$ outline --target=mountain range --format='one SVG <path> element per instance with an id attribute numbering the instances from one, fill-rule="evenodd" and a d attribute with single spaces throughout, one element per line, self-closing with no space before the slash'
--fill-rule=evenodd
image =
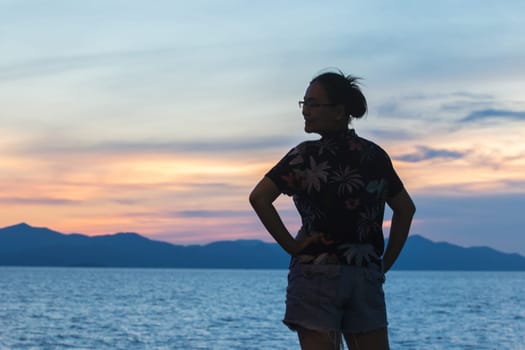
<path id="1" fill-rule="evenodd" d="M 64 234 L 47 228 L 33 227 L 24 223 L 0 229 L 0 266 L 59 266 L 181 268 L 229 268 L 252 269 L 276 269 L 287 268 L 290 258 L 277 244 L 254 240 L 219 241 L 203 245 L 178 245 L 149 239 L 136 233 L 120 233 L 98 236 L 89 236 L 81 234 Z M 452 270 L 525 271 L 525 257 L 517 254 L 508 254 L 486 247 L 476 247 L 466 248 L 443 242 L 435 242 L 418 235 L 410 235 L 404 248 L 393 269 L 404 270 Z"/>

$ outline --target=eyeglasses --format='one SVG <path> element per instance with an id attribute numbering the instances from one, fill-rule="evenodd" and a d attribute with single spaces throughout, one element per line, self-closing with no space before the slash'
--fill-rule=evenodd
<path id="1" fill-rule="evenodd" d="M 312 108 L 317 108 L 325 106 L 334 106 L 337 104 L 331 103 L 320 103 L 308 101 L 298 101 L 299 108 L 302 109 L 305 107 Z"/>

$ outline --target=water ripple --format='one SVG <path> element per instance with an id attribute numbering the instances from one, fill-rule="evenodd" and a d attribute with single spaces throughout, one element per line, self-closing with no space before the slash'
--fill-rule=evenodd
<path id="1" fill-rule="evenodd" d="M 297 336 L 280 323 L 284 310 L 284 296 L 286 285 L 286 271 L 146 269 L 18 268 L 0 267 L 0 350 L 123 349 L 219 349 L 266 349 L 279 350 L 298 348 Z M 385 286 L 389 316 L 391 349 L 522 349 L 525 331 L 525 273 L 441 272 L 406 272 L 392 271 Z"/>

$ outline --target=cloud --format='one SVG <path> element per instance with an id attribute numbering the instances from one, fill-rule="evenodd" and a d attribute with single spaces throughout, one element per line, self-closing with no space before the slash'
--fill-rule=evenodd
<path id="1" fill-rule="evenodd" d="M 0 203 L 7 205 L 45 205 L 58 206 L 76 204 L 80 202 L 78 201 L 61 198 L 44 198 L 40 197 L 33 198 L 11 197 L 7 197 L 1 198 L 0 196 Z"/>
<path id="2" fill-rule="evenodd" d="M 122 69 L 126 64 L 133 64 L 141 66 L 145 60 L 153 61 L 157 65 L 162 66 L 162 62 L 181 63 L 184 61 L 194 60 L 198 57 L 206 57 L 206 53 L 214 47 L 208 47 L 194 43 L 184 43 L 175 47 L 167 46 L 149 47 L 130 49 L 122 49 L 90 52 L 57 56 L 52 56 L 22 60 L 18 62 L 0 65 L 0 82 L 13 81 L 30 78 L 52 76 L 77 70 L 93 69 L 93 67 L 113 67 L 115 73 L 119 71 L 114 68 Z M 132 72 L 137 72 L 135 67 Z"/>
<path id="3" fill-rule="evenodd" d="M 388 130 L 373 129 L 369 130 L 366 130 L 366 137 L 370 136 L 372 139 L 387 140 L 399 141 L 400 140 L 404 141 L 412 139 L 416 137 L 411 131 L 403 130 Z M 358 130 L 358 134 L 361 135 L 359 132 Z"/>
<path id="4" fill-rule="evenodd" d="M 416 123 L 431 123 L 435 126 L 436 122 L 444 122 L 449 124 L 451 120 L 456 120 L 472 111 L 481 110 L 489 110 L 498 102 L 496 97 L 489 94 L 472 93 L 461 91 L 446 93 L 428 93 L 422 92 L 415 94 L 414 93 L 402 94 L 394 98 L 390 98 L 379 104 L 376 110 L 381 117 L 400 120 L 396 124 L 405 125 L 409 122 Z M 416 132 L 422 130 L 413 130 Z"/>
<path id="5" fill-rule="evenodd" d="M 140 141 L 136 142 L 130 141 L 118 141 L 102 142 L 90 144 L 82 144 L 78 142 L 66 140 L 51 142 L 45 139 L 36 141 L 19 147 L 15 151 L 24 153 L 44 155 L 65 154 L 154 154 L 190 153 L 206 153 L 241 152 L 262 150 L 266 150 L 276 148 L 289 148 L 296 142 L 292 138 L 284 136 L 279 136 L 269 137 L 264 137 L 248 139 L 232 139 L 228 140 L 220 139 L 201 140 L 191 141 L 158 142 Z"/>
<path id="6" fill-rule="evenodd" d="M 60 56 L 37 59 L 18 63 L 0 66 L 0 81 L 5 81 L 22 79 L 27 78 L 34 78 L 39 76 L 54 75 L 73 70 L 87 68 L 96 65 L 106 64 L 110 62 L 114 62 L 138 54 L 144 54 L 144 52 L 124 52 L 102 53 L 98 53 L 64 56 Z"/>
<path id="7" fill-rule="evenodd" d="M 216 218 L 235 217 L 253 215 L 253 213 L 245 210 L 186 210 L 182 211 L 178 211 L 176 214 L 179 216 L 189 218 Z"/>
<path id="8" fill-rule="evenodd" d="M 463 123 L 470 122 L 487 119 L 500 119 L 521 120 L 525 120 L 525 111 L 516 111 L 500 109 L 483 109 L 485 110 L 480 110 L 472 112 L 464 118 L 459 121 Z"/>
<path id="9" fill-rule="evenodd" d="M 462 152 L 442 149 L 436 149 L 424 146 L 418 146 L 416 152 L 395 157 L 393 158 L 400 161 L 411 162 L 418 162 L 433 159 L 439 158 L 458 159 L 464 157 L 466 152 Z"/>

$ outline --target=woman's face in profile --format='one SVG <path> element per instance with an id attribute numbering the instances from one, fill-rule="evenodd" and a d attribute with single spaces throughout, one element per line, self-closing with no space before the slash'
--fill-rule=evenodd
<path id="1" fill-rule="evenodd" d="M 306 133 L 316 133 L 322 135 L 340 130 L 342 127 L 346 127 L 346 123 L 341 121 L 345 118 L 343 118 L 343 109 L 341 105 L 334 105 L 329 99 L 323 86 L 319 82 L 315 82 L 309 85 L 305 93 L 302 112 L 305 122 L 304 129 Z"/>

